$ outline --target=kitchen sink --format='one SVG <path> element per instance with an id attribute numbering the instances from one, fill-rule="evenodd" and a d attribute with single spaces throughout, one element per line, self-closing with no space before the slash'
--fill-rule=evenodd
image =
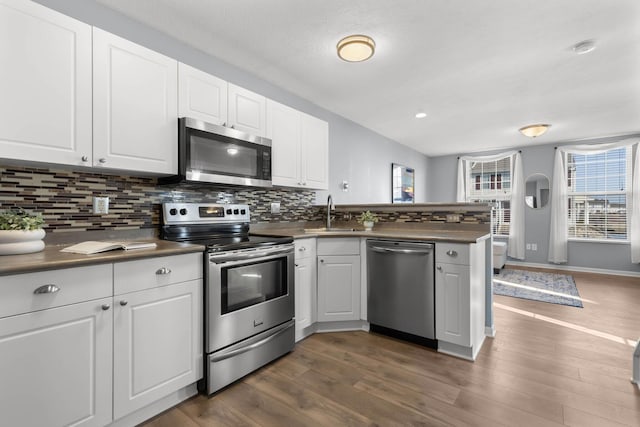
<path id="1" fill-rule="evenodd" d="M 307 228 L 303 230 L 307 233 L 329 232 L 353 232 L 357 230 L 354 228 L 350 228 L 332 227 L 330 228 L 323 227 L 319 228 Z"/>

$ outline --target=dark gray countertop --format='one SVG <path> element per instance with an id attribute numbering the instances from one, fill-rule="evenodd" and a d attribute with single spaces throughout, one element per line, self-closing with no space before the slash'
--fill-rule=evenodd
<path id="1" fill-rule="evenodd" d="M 155 242 L 158 247 L 149 249 L 119 250 L 115 250 L 89 255 L 61 252 L 64 247 L 71 246 L 71 244 L 59 245 L 47 245 L 43 251 L 29 254 L 0 256 L 0 275 L 6 275 L 56 269 L 69 268 L 94 264 L 120 262 L 146 258 L 200 252 L 204 251 L 204 246 L 153 239 L 144 239 L 144 241 Z"/>

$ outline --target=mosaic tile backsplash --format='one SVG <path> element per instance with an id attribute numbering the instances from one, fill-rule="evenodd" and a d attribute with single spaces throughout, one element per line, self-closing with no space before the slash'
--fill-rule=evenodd
<path id="1" fill-rule="evenodd" d="M 313 220 L 315 214 L 310 208 L 315 199 L 315 191 L 277 189 L 229 188 L 198 184 L 159 185 L 156 178 L 108 175 L 96 173 L 25 167 L 10 167 L 0 166 L 0 211 L 17 207 L 42 213 L 46 222 L 45 230 L 54 232 L 125 229 L 157 228 L 160 223 L 161 203 L 171 201 L 184 202 L 242 203 L 250 206 L 252 222 L 284 222 Z M 92 213 L 92 200 L 93 196 L 109 196 L 109 214 L 97 215 Z M 271 215 L 270 202 L 281 202 L 281 214 Z"/>

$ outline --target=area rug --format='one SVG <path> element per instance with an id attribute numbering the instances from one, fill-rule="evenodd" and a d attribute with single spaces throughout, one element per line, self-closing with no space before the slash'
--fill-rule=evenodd
<path id="1" fill-rule="evenodd" d="M 497 295 L 501 295 L 550 303 L 579 307 L 583 307 L 573 276 L 567 275 L 533 271 L 504 269 L 498 274 L 494 275 L 493 284 L 493 293 Z"/>

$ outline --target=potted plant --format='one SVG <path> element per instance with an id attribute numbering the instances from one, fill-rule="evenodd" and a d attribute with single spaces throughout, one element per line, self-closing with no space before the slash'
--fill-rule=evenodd
<path id="1" fill-rule="evenodd" d="M 22 254 L 36 252 L 43 250 L 45 245 L 42 239 L 44 238 L 45 232 L 42 228 L 44 221 L 41 214 L 37 213 L 33 214 L 28 212 L 23 209 L 17 209 L 0 212 L 0 255 L 9 255 Z"/>
<path id="2" fill-rule="evenodd" d="M 369 211 L 364 211 L 357 219 L 358 223 L 361 223 L 364 227 L 365 231 L 371 231 L 373 227 L 374 223 L 378 222 L 380 220 L 379 219 L 376 214 Z"/>

